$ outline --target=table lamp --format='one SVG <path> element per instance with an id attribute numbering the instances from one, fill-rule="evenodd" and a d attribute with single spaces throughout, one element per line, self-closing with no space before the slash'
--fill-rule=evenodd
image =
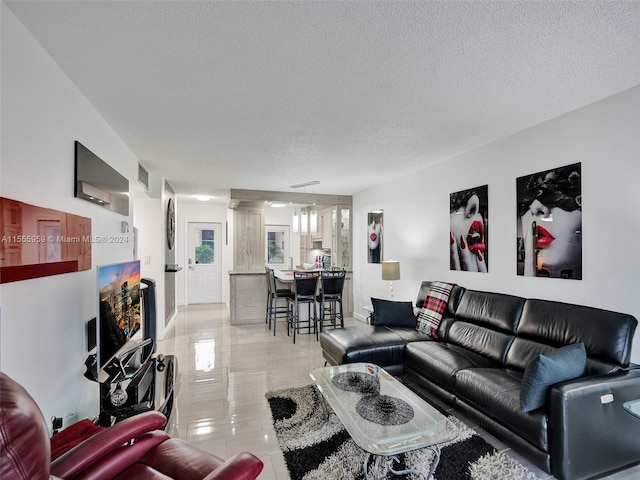
<path id="1" fill-rule="evenodd" d="M 400 280 L 400 268 L 399 261 L 392 260 L 382 261 L 382 279 L 390 281 L 390 298 L 393 299 L 393 280 Z"/>

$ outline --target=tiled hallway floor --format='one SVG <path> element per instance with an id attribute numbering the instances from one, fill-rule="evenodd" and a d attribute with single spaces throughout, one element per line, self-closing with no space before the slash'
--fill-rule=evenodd
<path id="1" fill-rule="evenodd" d="M 159 342 L 158 349 L 160 353 L 176 355 L 178 362 L 178 374 L 176 380 L 177 399 L 171 431 L 173 435 L 226 459 L 240 451 L 250 451 L 261 459 L 265 465 L 260 480 L 287 480 L 289 476 L 275 436 L 265 395 L 267 391 L 310 384 L 309 371 L 324 365 L 320 347 L 313 335 L 298 335 L 295 346 L 286 334 L 286 325 L 280 322 L 275 337 L 265 324 L 230 326 L 228 310 L 224 304 L 181 306 L 173 327 L 164 340 Z M 484 438 L 501 450 L 505 450 L 530 468 L 542 479 L 552 478 L 527 462 L 489 435 L 477 428 Z M 640 465 L 606 478 L 610 480 L 628 480 L 640 478 Z M 354 319 L 349 318 L 345 324 L 359 323 Z"/>

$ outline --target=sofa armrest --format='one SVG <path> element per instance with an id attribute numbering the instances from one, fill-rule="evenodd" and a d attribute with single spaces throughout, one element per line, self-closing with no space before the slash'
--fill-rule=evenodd
<path id="1" fill-rule="evenodd" d="M 204 480 L 223 480 L 227 479 L 242 480 L 255 480 L 263 469 L 263 462 L 252 454 L 245 452 L 240 452 L 223 463 L 212 472 L 206 476 Z"/>
<path id="2" fill-rule="evenodd" d="M 108 428 L 97 433 L 54 460 L 51 465 L 51 474 L 64 478 L 72 477 L 94 465 L 103 462 L 105 458 L 110 455 L 125 443 L 140 437 L 149 432 L 155 432 L 166 423 L 166 417 L 158 411 L 149 411 L 128 418 Z M 151 447 L 165 440 L 169 436 L 164 432 L 158 431 L 156 435 L 151 436 L 144 442 L 140 442 L 132 451 L 136 451 L 135 456 L 140 457 Z M 129 459 L 130 463 L 135 463 L 136 459 Z"/>
<path id="3" fill-rule="evenodd" d="M 551 388 L 548 397 L 548 406 L 551 456 L 552 460 L 551 473 L 561 480 L 570 480 L 586 478 L 628 465 L 640 461 L 640 419 L 635 418 L 623 408 L 624 402 L 640 398 L 640 370 L 634 369 L 605 375 L 585 377 L 572 381 L 559 384 Z"/>

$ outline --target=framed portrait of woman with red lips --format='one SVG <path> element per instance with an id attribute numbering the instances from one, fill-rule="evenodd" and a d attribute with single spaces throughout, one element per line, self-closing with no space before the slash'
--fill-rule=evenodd
<path id="1" fill-rule="evenodd" d="M 517 275 L 582 280 L 582 207 L 581 184 L 581 162 L 517 178 Z"/>
<path id="2" fill-rule="evenodd" d="M 484 273 L 488 272 L 488 185 L 457 192 L 450 194 L 450 269 Z"/>
<path id="3" fill-rule="evenodd" d="M 367 218 L 368 226 L 367 231 L 368 259 L 368 263 L 382 263 L 383 259 L 383 210 L 377 210 L 368 213 Z"/>

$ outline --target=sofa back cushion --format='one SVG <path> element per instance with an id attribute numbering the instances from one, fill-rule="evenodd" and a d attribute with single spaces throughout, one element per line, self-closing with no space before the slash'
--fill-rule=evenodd
<path id="1" fill-rule="evenodd" d="M 541 353 L 566 345 L 583 342 L 587 352 L 587 366 L 585 375 L 604 374 L 629 366 L 633 336 L 638 322 L 633 316 L 590 307 L 536 299 L 528 299 L 525 303 L 521 319 L 517 328 L 517 338 L 510 347 L 507 357 L 506 366 L 524 370 L 529 363 Z"/>
<path id="2" fill-rule="evenodd" d="M 504 364 L 509 347 L 513 341 L 515 333 L 522 311 L 525 302 L 524 298 L 504 294 L 467 290 L 462 295 L 455 313 L 455 319 L 445 319 L 441 324 L 438 332 L 443 341 L 463 347 L 498 362 Z"/>
<path id="3" fill-rule="evenodd" d="M 459 303 L 456 313 L 456 317 L 461 320 L 467 321 L 492 328 L 515 334 L 523 309 L 525 303 L 525 299 L 521 297 L 498 293 L 486 292 L 471 290 L 466 290 Z"/>

